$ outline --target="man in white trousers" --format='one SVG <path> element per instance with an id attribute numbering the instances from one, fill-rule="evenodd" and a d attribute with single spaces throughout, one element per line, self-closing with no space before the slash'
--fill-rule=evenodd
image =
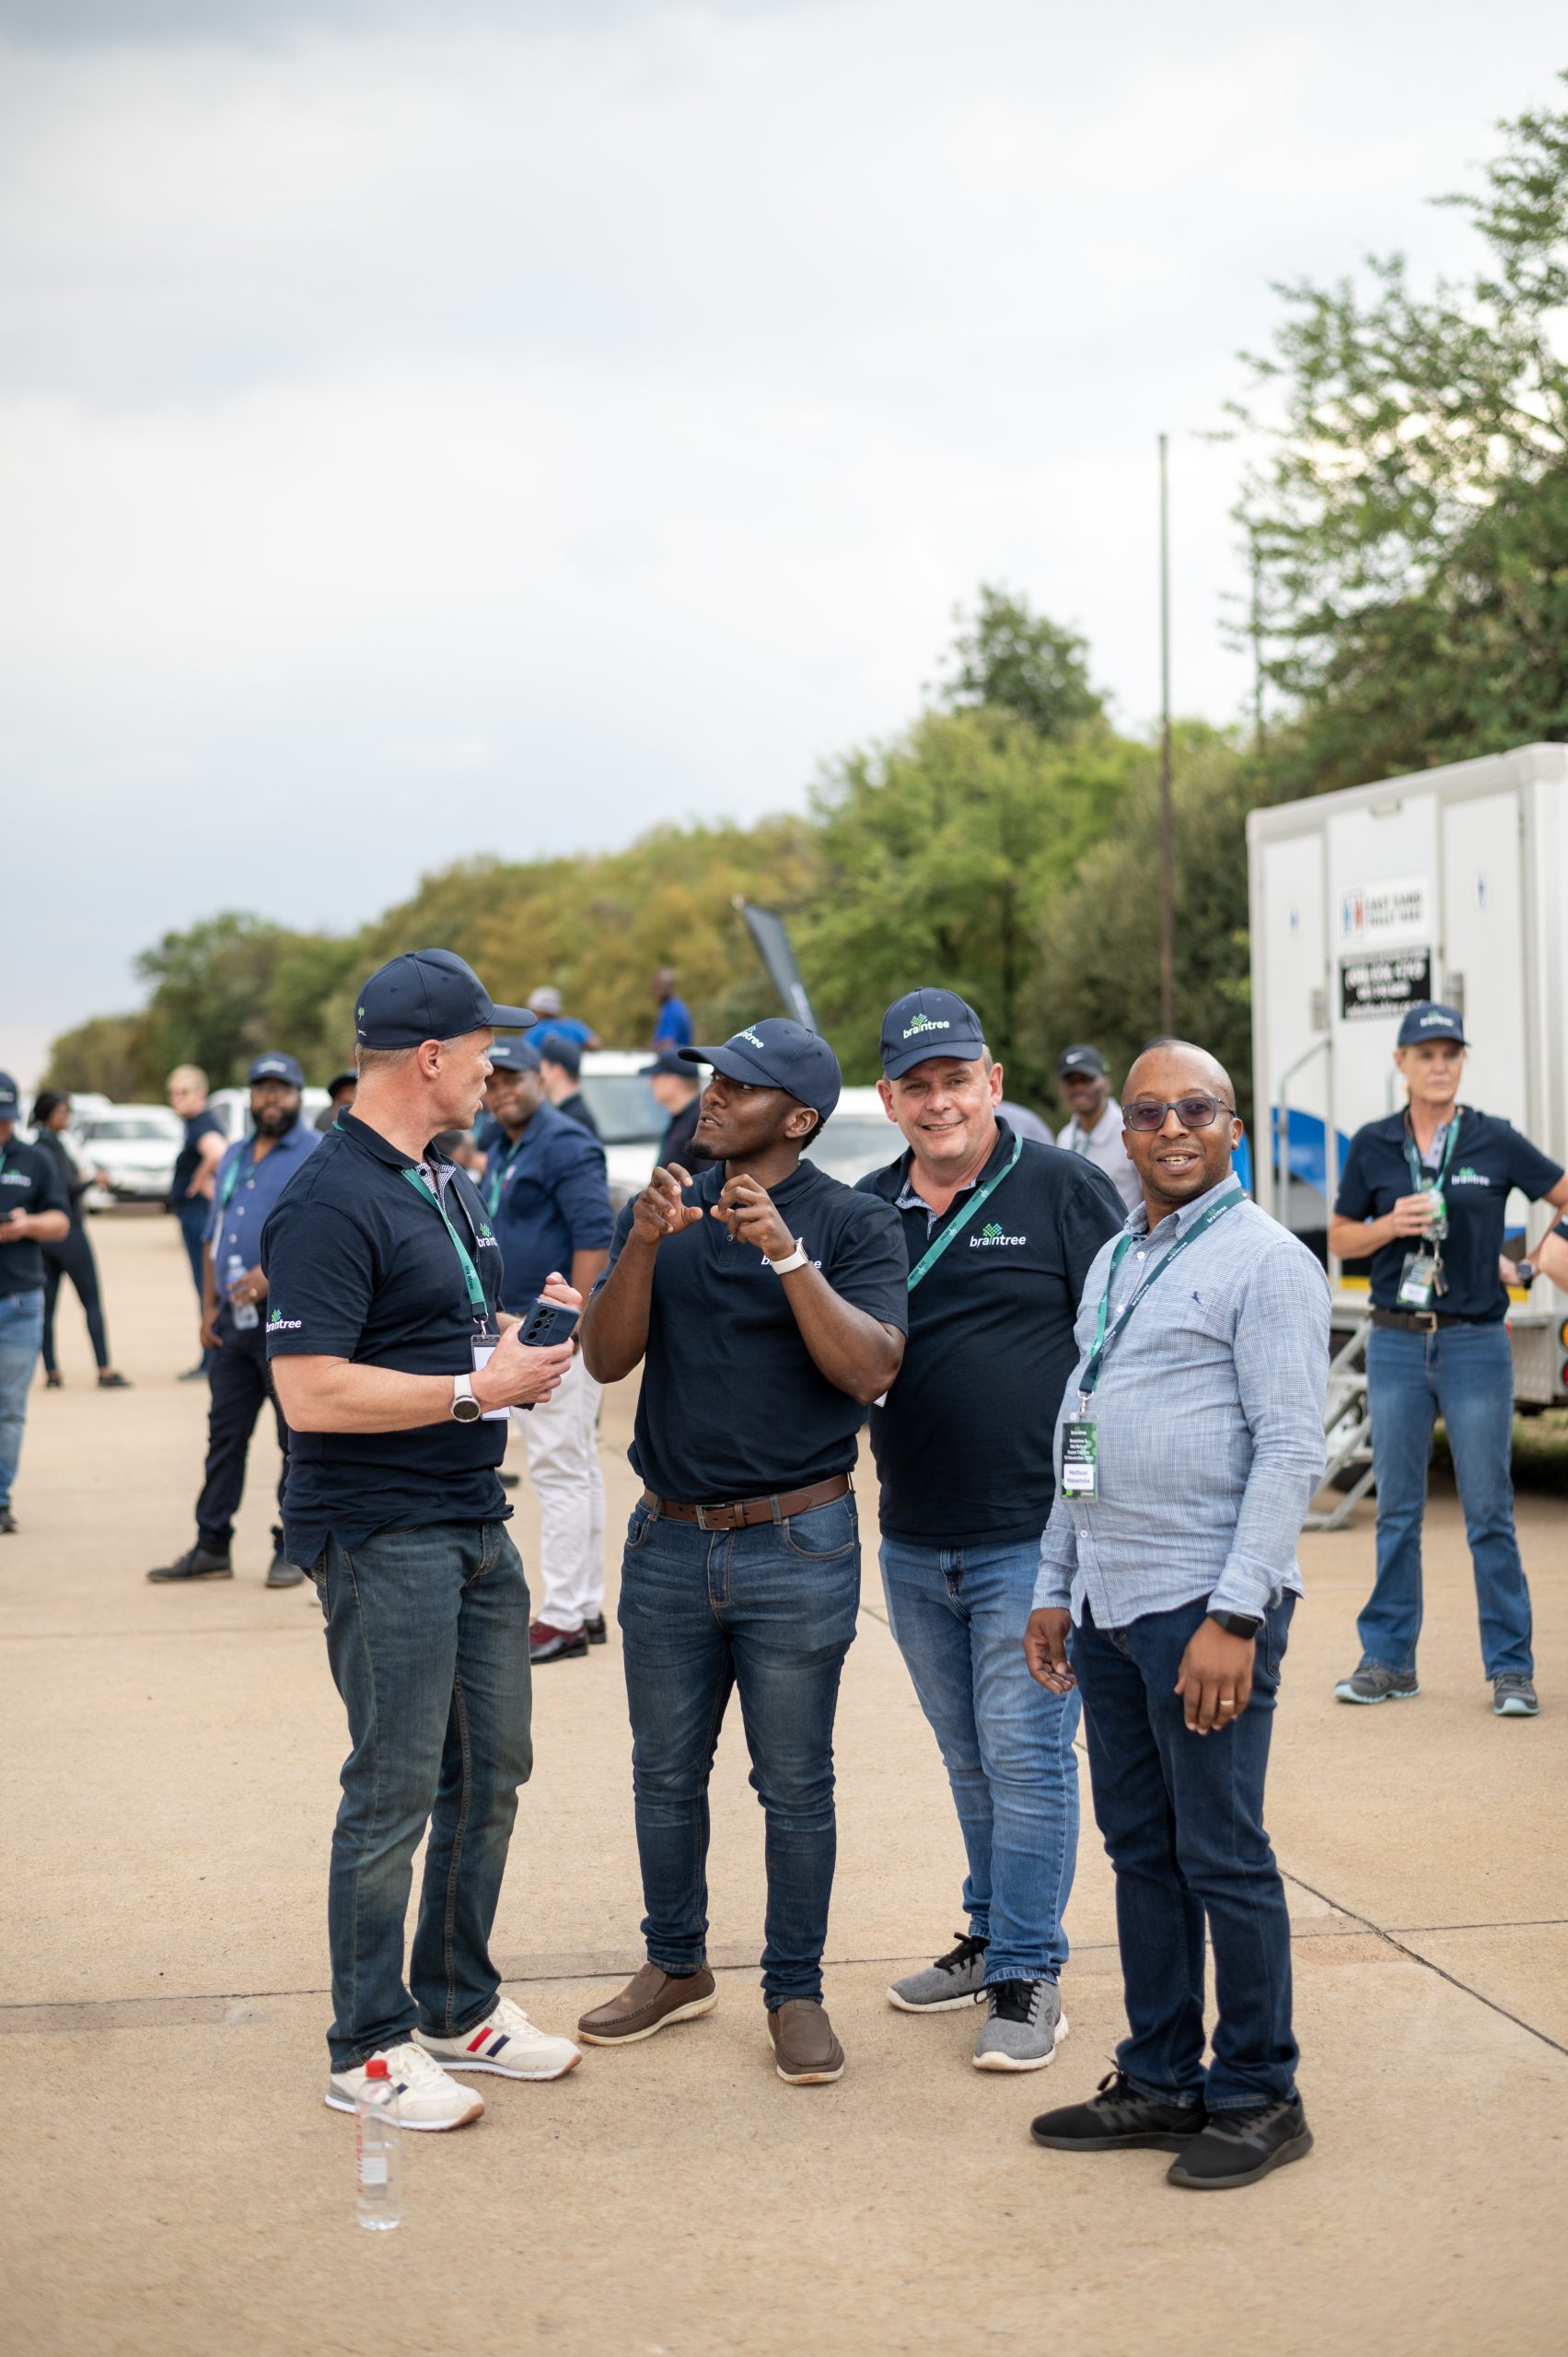
<path id="1" fill-rule="evenodd" d="M 481 1137 L 487 1161 L 482 1189 L 504 1260 L 502 1306 L 524 1317 L 553 1271 L 567 1279 L 585 1299 L 607 1260 L 613 1228 L 603 1150 L 596 1137 L 545 1100 L 538 1050 L 521 1039 L 494 1047 L 485 1102 L 493 1121 Z M 526 1440 L 529 1471 L 540 1502 L 542 1597 L 529 1633 L 533 1665 L 587 1655 L 589 1645 L 606 1641 L 603 1610 L 605 1505 L 597 1443 L 600 1389 L 577 1353 L 553 1397 L 529 1410 L 514 1411 L 513 1423 Z"/>

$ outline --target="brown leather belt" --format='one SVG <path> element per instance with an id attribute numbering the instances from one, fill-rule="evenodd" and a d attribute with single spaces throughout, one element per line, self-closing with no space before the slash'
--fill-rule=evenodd
<path id="1" fill-rule="evenodd" d="M 790 1492 L 719 1504 L 692 1504 L 663 1499 L 645 1488 L 642 1502 L 656 1515 L 694 1524 L 705 1530 L 732 1530 L 782 1520 L 835 1501 L 852 1491 L 851 1476 L 842 1474 Z"/>
<path id="2" fill-rule="evenodd" d="M 1372 1325 L 1388 1329 L 1429 1333 L 1446 1328 L 1469 1326 L 1481 1322 L 1432 1311 L 1410 1312 L 1376 1307 L 1370 1312 Z"/>

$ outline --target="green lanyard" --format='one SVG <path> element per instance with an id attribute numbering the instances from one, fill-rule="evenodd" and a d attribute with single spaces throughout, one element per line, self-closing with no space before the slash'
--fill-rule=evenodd
<path id="1" fill-rule="evenodd" d="M 1465 1109 L 1457 1105 L 1448 1124 L 1445 1146 L 1435 1178 L 1432 1178 L 1419 1156 L 1413 1136 L 1413 1128 L 1408 1108 L 1405 1116 L 1404 1144 L 1413 1192 L 1423 1192 L 1430 1189 L 1441 1192 L 1457 1147 L 1460 1125 Z"/>
<path id="2" fill-rule="evenodd" d="M 498 1210 L 500 1196 L 506 1174 L 524 1143 L 526 1131 L 514 1141 L 505 1154 L 493 1167 L 487 1167 L 484 1183 L 484 1198 L 487 1209 L 493 1218 Z"/>
<path id="3" fill-rule="evenodd" d="M 488 1327 L 490 1320 L 489 1306 L 473 1260 L 447 1212 L 439 1194 L 432 1190 L 412 1167 L 404 1167 L 402 1175 L 423 1198 L 432 1205 L 445 1225 L 461 1267 L 469 1300 L 476 1323 Z"/>
<path id="4" fill-rule="evenodd" d="M 1012 1154 L 1004 1168 L 975 1190 L 962 1213 L 951 1222 L 931 1244 L 923 1258 L 907 1277 L 908 1292 L 912 1293 L 962 1228 L 970 1223 L 989 1197 L 1015 1167 L 1021 1155 L 1023 1138 L 1019 1135 L 1015 1137 Z"/>
<path id="5" fill-rule="evenodd" d="M 1184 1250 L 1217 1220 L 1246 1200 L 1237 1181 L 1233 1191 L 1227 1192 L 1202 1215 L 1191 1230 L 1175 1243 L 1145 1278 L 1108 1330 L 1110 1292 L 1118 1270 L 1135 1239 L 1132 1232 L 1124 1232 L 1115 1248 L 1098 1308 L 1095 1339 L 1091 1353 L 1076 1386 L 1082 1404 L 1094 1391 L 1105 1357 L 1124 1329 L 1132 1313 L 1157 1281 Z"/>
<path id="6" fill-rule="evenodd" d="M 218 1190 L 217 1205 L 220 1213 L 226 1210 L 237 1188 L 241 1169 L 246 1160 L 246 1150 L 243 1145 L 226 1173 Z M 254 1157 L 252 1154 L 251 1160 L 253 1167 Z"/>

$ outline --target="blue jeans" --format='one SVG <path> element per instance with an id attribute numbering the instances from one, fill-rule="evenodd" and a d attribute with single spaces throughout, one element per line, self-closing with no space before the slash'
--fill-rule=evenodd
<path id="1" fill-rule="evenodd" d="M 1134 1620 L 1122 1629 L 1099 1630 L 1087 1613 L 1071 1637 L 1071 1658 L 1082 1692 L 1095 1813 L 1115 1873 L 1118 1933 L 1130 2035 L 1117 2049 L 1117 2064 L 1142 2092 L 1167 2101 L 1205 2100 L 1211 2111 L 1249 2108 L 1294 2095 L 1297 2049 L 1292 2028 L 1290 1933 L 1283 1886 L 1262 1820 L 1263 1790 L 1280 1669 L 1295 1598 L 1287 1593 L 1258 1634 L 1251 1701 L 1237 1724 L 1202 1737 L 1186 1727 L 1182 1700 L 1173 1691 L 1184 1647 L 1207 1613 L 1206 1598 Z M 1207 2073 L 1203 2067 L 1204 1918 L 1214 1952 L 1217 2019 Z"/>
<path id="2" fill-rule="evenodd" d="M 191 1268 L 199 1305 L 203 1295 L 203 1268 L 205 1231 L 213 1211 L 212 1202 L 205 1198 L 187 1198 L 177 1206 L 177 1216 Z M 201 1357 L 202 1366 L 210 1370 L 214 1353 L 203 1347 Z"/>
<path id="3" fill-rule="evenodd" d="M 691 1975 L 705 1961 L 710 1771 L 730 1692 L 738 1689 L 754 1788 L 764 1811 L 767 1903 L 761 1985 L 769 2010 L 794 1999 L 819 1998 L 836 1848 L 832 1732 L 842 1662 L 855 1633 L 859 1597 L 859 1528 L 853 1494 L 783 1521 L 730 1532 L 709 1532 L 636 1505 L 628 1525 L 619 1613 L 632 1729 L 634 1805 L 645 1911 L 642 1927 L 649 1960 L 671 1974 Z"/>
<path id="4" fill-rule="evenodd" d="M 489 2016 L 500 1988 L 488 1949 L 521 1783 L 531 1772 L 528 1596 L 520 1559 L 503 1524 L 447 1523 L 378 1534 L 349 1553 L 331 1539 L 312 1570 L 325 1611 L 328 1657 L 348 1715 L 352 1748 L 342 1772 L 343 1795 L 332 1840 L 329 1906 L 334 2017 L 328 2039 L 333 2070 L 348 2070 L 376 2050 L 408 2038 L 416 2025 L 439 2037 L 457 2037 Z M 411 1995 L 401 1975 L 412 1856 L 429 1820 L 430 1831 L 410 1973 Z"/>
<path id="5" fill-rule="evenodd" d="M 1376 1585 L 1357 1624 L 1364 1661 L 1398 1672 L 1413 1672 L 1423 1617 L 1422 1530 L 1434 1421 L 1440 1413 L 1446 1427 L 1472 1560 L 1485 1675 L 1533 1674 L 1531 1603 L 1515 1532 L 1511 1460 L 1514 1385 L 1511 1348 L 1504 1324 L 1453 1326 L 1427 1334 L 1374 1326 L 1368 1337 L 1366 1368 L 1377 1505 Z"/>
<path id="6" fill-rule="evenodd" d="M 0 1509 L 8 1509 L 20 1457 L 29 1388 L 42 1341 L 45 1292 L 41 1288 L 0 1297 Z"/>
<path id="7" fill-rule="evenodd" d="M 881 1565 L 890 1626 L 943 1756 L 963 1836 L 968 1865 L 963 1899 L 972 1936 L 988 1941 L 985 1982 L 1059 1978 L 1069 1950 L 1061 1922 L 1074 1878 L 1079 1818 L 1078 1778 L 1073 1743 L 1082 1712 L 1079 1696 L 1047 1693 L 1029 1675 L 1021 1645 L 1039 1566 L 1039 1542 L 939 1550 L 883 1537 Z"/>

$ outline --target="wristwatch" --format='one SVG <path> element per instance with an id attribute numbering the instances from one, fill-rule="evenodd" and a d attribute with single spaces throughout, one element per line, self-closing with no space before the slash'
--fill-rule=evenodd
<path id="1" fill-rule="evenodd" d="M 454 1392 L 450 1412 L 453 1419 L 466 1423 L 480 1420 L 483 1412 L 482 1405 L 473 1393 L 471 1377 L 467 1374 L 459 1374 L 454 1379 Z"/>
<path id="2" fill-rule="evenodd" d="M 1255 1639 L 1262 1625 L 1261 1616 L 1250 1616 L 1211 1608 L 1208 1617 L 1229 1634 L 1246 1640 Z"/>
<path id="3" fill-rule="evenodd" d="M 1516 1281 L 1518 1285 L 1527 1290 L 1533 1285 L 1537 1272 L 1532 1260 L 1526 1257 L 1516 1263 Z"/>
<path id="4" fill-rule="evenodd" d="M 770 1259 L 768 1264 L 772 1271 L 781 1277 L 807 1264 L 808 1257 L 803 1240 L 796 1237 L 794 1251 L 784 1258 L 777 1260 Z"/>

